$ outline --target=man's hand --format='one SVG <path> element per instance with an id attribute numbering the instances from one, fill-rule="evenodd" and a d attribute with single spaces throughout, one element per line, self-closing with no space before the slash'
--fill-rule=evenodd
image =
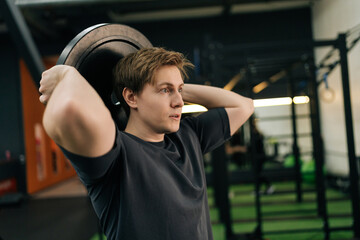
<path id="1" fill-rule="evenodd" d="M 65 74 L 69 69 L 73 69 L 73 67 L 65 65 L 57 65 L 47 70 L 42 73 L 42 78 L 40 81 L 40 85 L 39 92 L 42 94 L 39 99 L 41 103 L 45 104 L 45 106 L 48 102 L 54 90 L 57 85 L 63 78 Z"/>

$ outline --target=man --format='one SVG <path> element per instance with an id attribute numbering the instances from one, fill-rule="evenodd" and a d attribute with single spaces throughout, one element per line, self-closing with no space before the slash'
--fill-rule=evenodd
<path id="1" fill-rule="evenodd" d="M 207 200 L 205 176 L 202 159 L 203 154 L 220 145 L 244 123 L 253 112 L 252 100 L 229 91 L 213 87 L 189 84 L 184 84 L 183 78 L 187 77 L 186 68 L 193 66 L 179 53 L 165 50 L 161 48 L 148 48 L 129 55 L 120 60 L 115 70 L 115 91 L 122 104 L 126 106 L 129 117 L 124 133 L 118 130 L 108 110 L 97 93 L 74 68 L 67 66 L 56 66 L 43 73 L 40 90 L 42 94 L 40 101 L 46 105 L 43 122 L 46 131 L 62 148 L 64 152 L 71 161 L 81 180 L 87 188 L 95 210 L 104 229 L 105 234 L 109 240 L 162 239 L 180 240 L 212 239 L 212 235 Z M 184 101 L 203 105 L 211 110 L 196 117 L 191 117 L 181 120 L 181 113 Z"/>

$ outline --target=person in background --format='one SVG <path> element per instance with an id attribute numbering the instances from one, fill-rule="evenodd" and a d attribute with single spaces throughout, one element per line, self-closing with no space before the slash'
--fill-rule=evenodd
<path id="1" fill-rule="evenodd" d="M 259 176 L 260 188 L 261 190 L 261 185 L 265 185 L 265 190 L 263 191 L 260 190 L 260 193 L 271 194 L 275 191 L 275 187 L 271 183 L 269 179 L 265 177 L 261 174 L 264 169 L 264 166 L 268 158 L 267 157 L 265 151 L 264 143 L 264 139 L 263 135 L 259 130 L 256 123 L 255 117 L 253 117 L 252 126 L 251 128 L 253 140 L 250 142 L 255 144 L 255 150 L 253 153 L 251 144 L 247 146 L 243 144 L 241 140 L 240 131 L 237 131 L 225 144 L 225 149 L 226 153 L 230 156 L 232 161 L 237 164 L 240 168 L 244 168 L 246 164 L 246 159 L 248 159 L 249 155 L 254 154 L 253 158 L 249 158 L 256 161 L 252 162 L 253 169 L 259 172 Z"/>
<path id="2" fill-rule="evenodd" d="M 226 154 L 230 157 L 231 162 L 237 164 L 235 165 L 241 169 L 245 169 L 247 162 L 247 147 L 243 142 L 241 136 L 240 131 L 239 129 L 225 144 L 225 150 Z"/>

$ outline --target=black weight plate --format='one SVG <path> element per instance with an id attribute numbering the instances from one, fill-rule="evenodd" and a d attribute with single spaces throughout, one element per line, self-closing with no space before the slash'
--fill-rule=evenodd
<path id="1" fill-rule="evenodd" d="M 138 31 L 128 26 L 119 24 L 100 24 L 88 28 L 80 33 L 65 47 L 58 60 L 57 64 L 62 64 L 74 66 L 87 81 L 91 84 L 101 97 L 117 122 L 118 122 L 119 106 L 114 105 L 112 98 L 113 80 L 112 71 L 117 62 L 123 57 L 144 47 L 151 47 L 152 45 L 148 39 Z M 125 126 L 119 126 L 121 129 Z M 121 125 L 124 123 L 117 123 Z"/>

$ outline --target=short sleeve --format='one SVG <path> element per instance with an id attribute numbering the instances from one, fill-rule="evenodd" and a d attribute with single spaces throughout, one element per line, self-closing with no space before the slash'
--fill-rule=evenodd
<path id="1" fill-rule="evenodd" d="M 81 181 L 85 184 L 90 184 L 95 182 L 106 174 L 107 171 L 113 166 L 115 161 L 119 155 L 121 150 L 120 137 L 119 131 L 117 128 L 116 132 L 116 136 L 113 148 L 107 153 L 101 156 L 97 157 L 87 157 L 75 154 L 70 152 L 64 148 L 60 147 L 66 157 L 70 160 Z"/>
<path id="2" fill-rule="evenodd" d="M 187 120 L 196 133 L 200 142 L 201 148 L 204 154 L 213 150 L 223 144 L 227 140 L 231 137 L 230 132 L 230 128 L 228 116 L 224 108 L 215 108 L 217 109 L 212 109 L 196 117 L 192 117 L 183 120 Z"/>

